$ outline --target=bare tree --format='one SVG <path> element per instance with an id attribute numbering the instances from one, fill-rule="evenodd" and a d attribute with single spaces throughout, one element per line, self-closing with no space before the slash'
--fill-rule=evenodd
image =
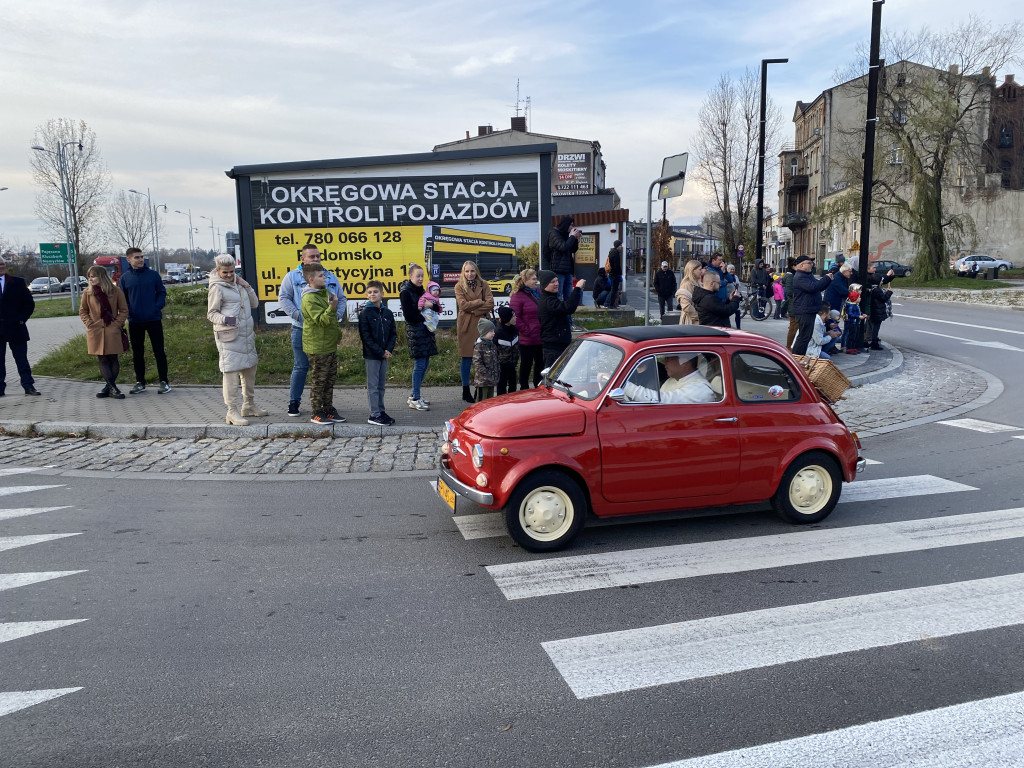
<path id="1" fill-rule="evenodd" d="M 56 154 L 63 147 L 67 165 L 67 193 L 70 205 L 72 236 L 76 252 L 80 259 L 93 251 L 102 235 L 104 203 L 109 186 L 109 173 L 99 152 L 95 134 L 84 121 L 77 122 L 64 118 L 55 118 L 36 128 L 32 144 L 46 148 L 46 152 L 36 151 L 31 154 L 33 179 L 42 188 L 36 199 L 35 211 L 56 240 L 64 241 L 64 212 L 58 159 Z"/>
<path id="2" fill-rule="evenodd" d="M 967 22 L 939 34 L 926 29 L 885 36 L 882 42 L 883 57 L 888 63 L 879 82 L 872 219 L 891 223 L 911 235 L 917 248 L 915 275 L 927 280 L 948 274 L 949 250 L 977 239 L 973 217 L 951 205 L 953 196 L 970 198 L 979 167 L 984 165 L 984 146 L 994 80 L 992 73 L 1020 59 L 1024 28 L 1019 21 L 996 27 L 973 16 Z M 814 217 L 832 224 L 859 214 L 861 197 L 863 129 L 860 125 L 842 127 L 842 152 L 835 157 L 837 177 L 849 184 L 845 191 L 823 202 Z M 867 84 L 866 67 L 862 62 L 836 74 L 865 100 Z"/>
<path id="3" fill-rule="evenodd" d="M 739 243 L 752 242 L 757 221 L 756 205 L 760 99 L 760 82 L 757 74 L 748 69 L 737 82 L 725 73 L 706 98 L 698 115 L 698 129 L 695 141 L 699 177 L 708 195 L 708 201 L 721 224 L 721 240 L 726 256 L 735 256 Z M 782 122 L 780 110 L 769 97 L 766 124 L 766 178 L 771 178 L 773 161 L 777 162 L 777 150 Z M 753 247 L 746 250 L 752 255 Z"/>
<path id="4" fill-rule="evenodd" d="M 109 200 L 106 209 L 106 222 L 107 240 L 123 250 L 129 247 L 138 247 L 144 251 L 148 250 L 152 239 L 151 216 L 146 198 L 121 190 Z"/>

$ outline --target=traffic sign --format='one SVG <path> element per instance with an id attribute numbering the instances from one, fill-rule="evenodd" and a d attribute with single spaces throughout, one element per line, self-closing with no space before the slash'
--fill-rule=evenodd
<path id="1" fill-rule="evenodd" d="M 70 263 L 69 254 L 74 257 L 74 247 L 73 243 L 39 243 L 40 259 L 41 265 L 66 265 Z"/>

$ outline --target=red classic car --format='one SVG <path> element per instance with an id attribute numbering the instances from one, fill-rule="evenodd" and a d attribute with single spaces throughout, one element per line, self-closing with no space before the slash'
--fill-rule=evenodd
<path id="1" fill-rule="evenodd" d="M 539 387 L 476 403 L 445 425 L 437 491 L 454 511 L 457 494 L 488 509 L 503 510 L 508 532 L 519 545 L 534 552 L 563 548 L 579 533 L 589 512 L 599 518 L 770 501 L 779 516 L 793 523 L 815 523 L 825 518 L 838 503 L 843 481 L 852 481 L 865 465 L 858 440 L 816 390 L 790 352 L 772 339 L 744 332 L 698 326 L 681 325 L 611 329 L 587 333 L 575 340 L 550 370 Z"/>

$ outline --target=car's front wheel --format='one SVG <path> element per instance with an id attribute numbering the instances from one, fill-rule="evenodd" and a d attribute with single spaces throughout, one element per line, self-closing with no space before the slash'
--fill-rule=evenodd
<path id="1" fill-rule="evenodd" d="M 806 524 L 819 522 L 830 514 L 838 502 L 842 485 L 842 477 L 835 459 L 828 454 L 820 451 L 812 451 L 797 458 L 787 469 L 771 502 L 773 507 L 782 519 L 795 524 Z"/>
<path id="2" fill-rule="evenodd" d="M 515 489 L 504 509 L 505 522 L 510 535 L 523 548 L 533 552 L 554 551 L 564 547 L 583 529 L 587 508 L 586 498 L 576 482 L 564 473 L 554 470 L 542 470 L 525 477 Z"/>

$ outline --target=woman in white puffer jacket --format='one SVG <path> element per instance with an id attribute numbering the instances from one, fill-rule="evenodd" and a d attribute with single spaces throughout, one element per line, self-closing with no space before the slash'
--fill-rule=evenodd
<path id="1" fill-rule="evenodd" d="M 254 401 L 254 385 L 258 358 L 255 346 L 255 327 L 251 312 L 258 304 L 256 293 L 246 281 L 235 274 L 235 259 L 229 255 L 220 255 L 215 260 L 216 268 L 209 276 L 208 305 L 208 318 L 214 327 L 214 336 L 219 355 L 219 368 L 223 375 L 223 396 L 227 407 L 226 424 L 244 426 L 249 423 L 245 416 L 267 416 L 267 412 L 257 407 Z"/>

